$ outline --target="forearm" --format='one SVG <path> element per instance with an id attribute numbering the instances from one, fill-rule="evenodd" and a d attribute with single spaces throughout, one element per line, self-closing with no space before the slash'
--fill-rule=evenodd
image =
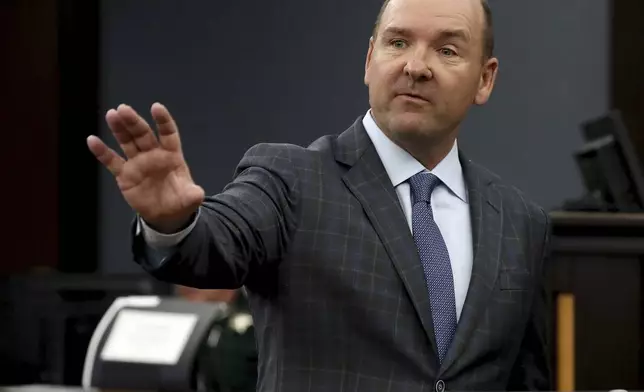
<path id="1" fill-rule="evenodd" d="M 287 250 L 291 235 L 297 225 L 299 202 L 299 186 L 297 177 L 293 172 L 293 165 L 283 165 L 276 168 L 267 166 L 265 157 L 250 156 L 240 163 L 239 175 L 220 194 L 207 198 L 201 206 L 193 227 L 183 236 L 171 235 L 172 239 L 165 247 L 147 243 L 142 230 L 135 232 L 133 248 L 136 261 L 157 278 L 173 283 L 202 288 L 237 288 L 245 284 L 254 271 L 269 267 L 281 259 Z M 163 254 L 160 260 L 151 260 L 150 254 Z M 276 160 L 271 156 L 271 163 Z"/>
<path id="2" fill-rule="evenodd" d="M 189 233 L 176 245 L 168 247 L 152 247 L 143 239 L 141 246 L 149 247 L 143 252 L 135 250 L 134 254 L 143 255 L 148 260 L 141 260 L 141 264 L 158 279 L 172 283 L 193 287 L 215 289 L 234 289 L 243 285 L 249 269 L 248 259 L 241 256 L 242 252 L 235 248 L 243 242 L 233 238 L 235 230 L 226 226 L 227 219 L 207 208 L 203 208 Z"/>
<path id="3" fill-rule="evenodd" d="M 218 201 L 209 200 L 203 205 L 189 232 L 176 244 L 168 243 L 161 245 L 156 236 L 153 244 L 149 244 L 150 235 L 144 235 L 144 229 L 134 239 L 134 254 L 139 257 L 137 261 L 149 272 L 159 279 L 167 282 L 199 288 L 220 289 L 235 289 L 244 285 L 250 271 L 258 265 L 267 262 L 265 247 L 265 240 L 255 227 L 249 226 L 246 219 L 239 211 Z"/>

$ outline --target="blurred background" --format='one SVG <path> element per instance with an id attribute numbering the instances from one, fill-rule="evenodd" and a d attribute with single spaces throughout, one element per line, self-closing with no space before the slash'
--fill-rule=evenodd
<path id="1" fill-rule="evenodd" d="M 367 90 L 362 82 L 368 41 L 381 1 L 301 0 L 259 1 L 167 0 L 1 0 L 0 5 L 1 100 L 0 121 L 5 142 L 2 155 L 4 220 L 0 266 L 0 385 L 33 384 L 79 385 L 87 345 L 97 323 L 115 298 L 130 294 L 176 296 L 202 301 L 231 302 L 242 294 L 195 298 L 149 277 L 131 260 L 129 234 L 133 214 L 120 195 L 111 175 L 99 166 L 86 147 L 86 137 L 96 133 L 112 143 L 103 118 L 107 110 L 125 102 L 149 118 L 149 107 L 156 100 L 166 105 L 179 124 L 184 151 L 196 182 L 213 194 L 224 188 L 243 153 L 257 142 L 285 142 L 306 145 L 322 135 L 341 132 L 368 109 Z M 553 355 L 562 389 L 644 388 L 644 337 L 641 263 L 644 252 L 644 189 L 641 176 L 644 143 L 644 3 L 640 0 L 489 0 L 493 11 L 500 72 L 490 103 L 471 112 L 463 127 L 460 143 L 466 154 L 518 187 L 553 214 L 554 255 L 551 264 Z"/>

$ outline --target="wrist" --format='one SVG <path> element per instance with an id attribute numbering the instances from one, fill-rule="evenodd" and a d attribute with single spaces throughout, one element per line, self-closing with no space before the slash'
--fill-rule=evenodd
<path id="1" fill-rule="evenodd" d="M 180 232 L 190 226 L 193 220 L 196 218 L 197 212 L 195 211 L 189 216 L 185 218 L 178 219 L 164 220 L 159 219 L 153 220 L 149 220 L 142 217 L 142 218 L 149 227 L 158 232 L 162 234 L 174 234 Z"/>

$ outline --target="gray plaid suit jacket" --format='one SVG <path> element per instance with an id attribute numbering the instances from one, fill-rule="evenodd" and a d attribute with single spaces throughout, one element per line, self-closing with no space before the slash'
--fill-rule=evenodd
<path id="1" fill-rule="evenodd" d="M 453 390 L 531 390 L 551 388 L 547 349 L 546 299 L 542 281 L 549 225 L 545 212 L 487 170 L 461 157 L 469 195 L 474 243 L 474 259 L 470 286 L 455 338 L 443 363 L 438 364 L 428 295 L 417 250 L 394 189 L 360 119 L 340 135 L 322 137 L 307 148 L 280 144 L 260 144 L 250 149 L 239 163 L 234 180 L 219 194 L 205 199 L 196 227 L 165 260 L 161 267 L 153 268 L 147 259 L 143 237 L 133 230 L 133 250 L 136 261 L 160 280 L 202 288 L 247 288 L 255 325 L 259 354 L 258 391 L 320 391 L 411 392 Z"/>

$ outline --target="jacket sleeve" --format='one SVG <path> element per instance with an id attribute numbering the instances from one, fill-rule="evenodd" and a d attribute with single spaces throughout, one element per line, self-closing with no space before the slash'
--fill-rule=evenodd
<path id="1" fill-rule="evenodd" d="M 135 261 L 156 278 L 171 283 L 200 288 L 235 289 L 254 279 L 260 281 L 286 252 L 298 223 L 301 195 L 299 172 L 302 150 L 297 146 L 270 144 L 259 144 L 248 150 L 235 171 L 234 180 L 219 194 L 207 197 L 200 209 L 196 223 L 188 235 L 177 245 L 159 252 L 152 251 L 140 231 L 133 226 L 133 235 L 132 249 Z M 149 260 L 155 254 L 161 260 Z"/>

